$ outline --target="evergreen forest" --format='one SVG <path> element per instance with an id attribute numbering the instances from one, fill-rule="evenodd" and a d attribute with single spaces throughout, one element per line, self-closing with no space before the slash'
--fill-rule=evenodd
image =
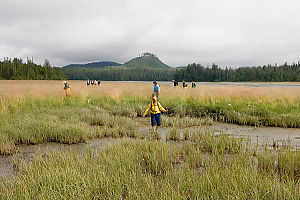
<path id="1" fill-rule="evenodd" d="M 174 79 L 179 81 L 183 80 L 187 81 L 208 82 L 220 81 L 223 82 L 242 82 L 246 81 L 253 82 L 300 82 L 300 62 L 289 65 L 285 63 L 279 66 L 275 65 L 269 65 L 249 67 L 240 67 L 236 69 L 226 67 L 225 69 L 219 68 L 218 65 L 214 64 L 210 67 L 204 67 L 199 64 L 190 64 L 185 68 L 177 70 Z"/>
<path id="2" fill-rule="evenodd" d="M 94 68 L 75 67 L 71 68 L 63 68 L 63 72 L 67 75 L 68 79 L 75 80 L 85 80 L 89 79 L 91 80 L 96 79 L 94 80 L 116 81 L 154 81 L 152 80 L 168 81 L 172 80 L 175 76 L 176 70 L 172 68 L 153 68 L 141 67 L 137 68 L 122 66 L 123 67 L 115 66 L 117 67 Z"/>
<path id="3" fill-rule="evenodd" d="M 51 66 L 49 61 L 47 60 L 44 61 L 44 65 L 39 65 L 34 63 L 33 60 L 27 59 L 27 62 L 23 62 L 21 58 L 17 58 L 9 59 L 11 58 L 6 58 L 2 61 L 0 61 L 0 79 L 23 80 L 61 80 L 66 78 L 61 68 L 57 67 L 53 67 Z"/>
<path id="4" fill-rule="evenodd" d="M 181 81 L 214 82 L 242 82 L 246 81 L 251 82 L 300 82 L 300 62 L 291 64 L 284 63 L 283 65 L 269 65 L 248 67 L 230 68 L 221 68 L 215 64 L 205 67 L 200 64 L 190 64 L 186 67 L 181 68 L 161 67 L 157 67 L 155 68 L 150 66 L 144 67 L 124 66 L 97 67 L 93 68 L 77 66 L 71 67 L 52 67 L 47 59 L 42 66 L 34 63 L 33 60 L 28 59 L 25 63 L 21 58 L 6 58 L 2 61 L 0 61 L 0 79 L 29 80 L 61 80 L 67 78 L 73 80 L 83 80 L 92 79 L 108 81 L 150 81 L 154 80 L 163 81 L 169 81 L 174 80 Z"/>

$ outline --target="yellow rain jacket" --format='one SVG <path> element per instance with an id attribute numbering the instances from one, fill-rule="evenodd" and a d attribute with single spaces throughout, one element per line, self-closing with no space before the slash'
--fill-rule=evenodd
<path id="1" fill-rule="evenodd" d="M 69 87 L 68 86 L 65 90 L 64 88 L 66 96 L 68 97 L 72 95 L 72 92 L 70 84 Z"/>
<path id="2" fill-rule="evenodd" d="M 150 108 L 151 114 L 157 114 L 161 112 L 161 111 L 165 112 L 165 110 L 158 101 L 157 103 L 156 101 L 155 105 L 152 101 L 148 106 L 144 114 L 145 116 Z"/>

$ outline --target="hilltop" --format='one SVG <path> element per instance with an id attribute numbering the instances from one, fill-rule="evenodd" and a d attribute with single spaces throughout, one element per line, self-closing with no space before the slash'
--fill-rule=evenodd
<path id="1" fill-rule="evenodd" d="M 123 64 L 123 65 L 128 67 L 143 68 L 170 68 L 169 66 L 165 64 L 161 61 L 153 54 L 149 53 L 144 53 L 139 57 L 134 58 Z"/>

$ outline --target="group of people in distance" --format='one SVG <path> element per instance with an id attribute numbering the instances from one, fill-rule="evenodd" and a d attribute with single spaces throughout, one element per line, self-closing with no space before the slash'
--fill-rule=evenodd
<path id="1" fill-rule="evenodd" d="M 101 81 L 99 80 L 89 80 L 88 78 L 87 82 L 87 86 L 92 85 L 97 85 L 101 86 Z"/>
<path id="2" fill-rule="evenodd" d="M 188 83 L 186 83 L 183 79 L 182 84 L 183 88 L 187 88 L 188 87 Z M 178 81 L 172 80 L 174 88 L 175 87 L 179 86 L 178 85 Z M 196 88 L 196 84 L 193 80 L 192 83 L 192 88 Z"/>

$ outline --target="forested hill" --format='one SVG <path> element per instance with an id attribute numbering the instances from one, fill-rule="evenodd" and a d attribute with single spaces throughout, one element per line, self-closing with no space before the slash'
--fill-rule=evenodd
<path id="1" fill-rule="evenodd" d="M 172 68 L 140 68 L 121 66 L 123 67 L 116 67 L 94 68 L 84 68 L 80 67 L 72 68 L 64 68 L 63 71 L 67 75 L 69 79 L 80 80 L 94 79 L 98 80 L 115 81 L 151 81 L 155 80 L 166 81 L 172 80 L 175 75 L 176 70 Z"/>
<path id="2" fill-rule="evenodd" d="M 99 62 L 95 62 L 84 64 L 72 64 L 62 67 L 65 68 L 79 67 L 92 68 L 100 68 L 110 66 L 120 66 L 121 64 L 116 62 L 106 61 L 103 61 Z"/>
<path id="3" fill-rule="evenodd" d="M 90 79 L 95 79 L 117 81 L 141 81 L 162 80 L 167 81 L 172 80 L 176 72 L 176 70 L 161 62 L 154 54 L 148 53 L 144 53 L 139 57 L 134 58 L 120 66 L 101 67 L 95 68 L 89 68 L 80 66 L 64 67 L 63 69 L 64 73 L 68 76 L 69 79 L 81 80 Z"/>
<path id="4" fill-rule="evenodd" d="M 142 56 L 134 58 L 127 62 L 123 64 L 125 66 L 139 68 L 170 68 L 170 67 L 159 60 L 154 54 L 148 53 L 143 53 Z"/>
<path id="5" fill-rule="evenodd" d="M 44 65 L 39 65 L 35 64 L 32 60 L 27 60 L 27 62 L 23 62 L 22 59 L 16 58 L 12 59 L 6 58 L 2 61 L 0 61 L 0 79 L 5 79 L 26 80 L 59 80 L 66 79 L 66 77 L 63 72 L 61 68 L 51 66 L 48 60 L 45 60 Z"/>

